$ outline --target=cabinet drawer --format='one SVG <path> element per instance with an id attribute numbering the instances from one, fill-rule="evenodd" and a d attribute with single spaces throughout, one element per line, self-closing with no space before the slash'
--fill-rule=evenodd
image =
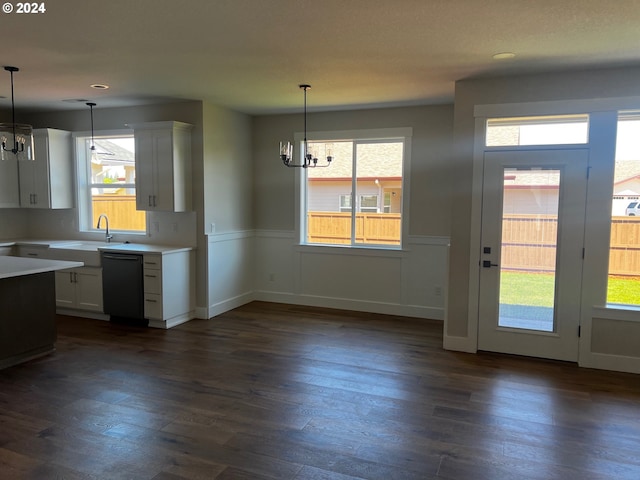
<path id="1" fill-rule="evenodd" d="M 145 318 L 150 319 L 157 319 L 162 320 L 162 299 L 161 295 L 154 294 L 148 293 L 144 293 L 144 314 Z"/>
<path id="2" fill-rule="evenodd" d="M 146 269 L 161 269 L 162 265 L 162 257 L 159 255 L 144 255 L 143 260 L 143 267 Z"/>
<path id="3" fill-rule="evenodd" d="M 43 257 L 47 250 L 47 247 L 38 247 L 22 246 L 18 246 L 18 256 L 23 257 L 29 257 L 34 258 Z"/>
<path id="4" fill-rule="evenodd" d="M 162 294 L 161 270 L 157 270 L 153 269 L 145 268 L 143 273 L 144 283 L 144 292 L 154 294 Z"/>

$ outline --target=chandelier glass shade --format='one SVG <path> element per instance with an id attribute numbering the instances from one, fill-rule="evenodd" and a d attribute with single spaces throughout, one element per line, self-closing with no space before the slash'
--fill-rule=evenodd
<path id="1" fill-rule="evenodd" d="M 12 123 L 0 123 L 0 139 L 1 143 L 0 160 L 8 160 L 12 155 L 19 160 L 35 160 L 33 145 L 33 129 L 31 125 L 23 124 L 19 124 L 15 122 L 15 111 L 14 88 L 13 73 L 19 71 L 18 67 L 6 66 L 3 68 L 10 73 L 11 77 Z"/>

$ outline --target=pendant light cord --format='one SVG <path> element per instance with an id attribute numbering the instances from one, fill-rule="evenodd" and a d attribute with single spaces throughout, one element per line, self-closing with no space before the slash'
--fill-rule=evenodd
<path id="1" fill-rule="evenodd" d="M 94 130 L 93 108 L 97 104 L 92 102 L 87 102 L 86 105 L 90 107 L 91 127 L 91 145 L 90 150 L 95 151 Z"/>
<path id="2" fill-rule="evenodd" d="M 15 113 L 14 90 L 14 84 L 13 75 L 14 71 L 10 70 L 11 85 L 12 107 L 12 115 L 13 137 L 13 154 L 17 153 L 17 143 L 16 126 Z"/>

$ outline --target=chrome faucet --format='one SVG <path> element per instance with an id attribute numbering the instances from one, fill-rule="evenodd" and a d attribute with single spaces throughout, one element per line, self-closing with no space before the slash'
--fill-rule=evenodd
<path id="1" fill-rule="evenodd" d="M 101 220 L 104 218 L 105 219 L 106 227 L 105 238 L 107 243 L 109 243 L 113 237 L 110 233 L 109 230 L 109 222 L 108 218 L 106 214 L 100 214 L 98 220 L 96 229 L 100 229 L 101 224 Z"/>

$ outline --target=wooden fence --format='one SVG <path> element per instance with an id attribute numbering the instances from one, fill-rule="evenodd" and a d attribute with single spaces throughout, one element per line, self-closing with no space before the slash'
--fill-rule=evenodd
<path id="1" fill-rule="evenodd" d="M 357 243 L 400 245 L 401 215 L 397 213 L 356 213 L 355 238 Z M 351 214 L 338 212 L 309 212 L 307 218 L 308 222 L 307 227 L 308 236 L 306 241 L 313 243 L 349 244 L 351 240 Z"/>
<path id="2" fill-rule="evenodd" d="M 503 236 L 501 265 L 503 269 L 538 271 L 551 271 L 555 270 L 556 254 L 557 222 L 556 218 L 550 216 L 528 215 L 508 215 L 503 218 Z M 640 217 L 613 217 L 611 227 L 611 238 L 609 260 L 609 274 L 624 276 L 640 276 Z"/>
<path id="3" fill-rule="evenodd" d="M 609 272 L 611 275 L 640 276 L 640 217 L 613 217 L 611 228 L 611 247 L 609 261 Z"/>
<path id="4" fill-rule="evenodd" d="M 506 215 L 503 220 L 502 268 L 510 270 L 545 271 L 554 271 L 556 259 L 557 221 L 554 216 L 526 215 Z M 613 275 L 628 276 L 640 276 L 640 217 L 613 217 L 611 229 L 611 243 L 609 263 L 609 273 Z M 401 214 L 356 213 L 356 242 L 360 243 L 400 245 Z M 336 212 L 308 212 L 308 243 L 350 244 L 351 214 Z"/>
<path id="5" fill-rule="evenodd" d="M 135 195 L 111 195 L 105 194 L 92 196 L 93 218 L 97 219 L 100 214 L 106 214 L 109 220 L 111 230 L 129 230 L 146 231 L 146 212 L 136 210 L 136 200 Z"/>

